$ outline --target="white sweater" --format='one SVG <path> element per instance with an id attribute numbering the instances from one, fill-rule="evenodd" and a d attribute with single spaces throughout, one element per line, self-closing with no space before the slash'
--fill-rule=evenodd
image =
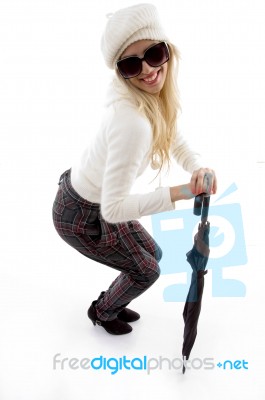
<path id="1" fill-rule="evenodd" d="M 120 84 L 111 84 L 107 98 L 106 111 L 100 129 L 89 147 L 85 149 L 81 158 L 71 167 L 71 182 L 73 187 L 78 194 L 89 201 L 95 203 L 100 203 L 103 218 L 110 223 L 118 223 L 165 211 L 174 210 L 175 204 L 171 202 L 169 187 L 161 187 L 149 193 L 131 194 L 131 189 L 135 181 L 145 170 L 149 164 L 152 144 L 152 133 L 151 126 L 147 118 L 140 114 L 133 102 L 124 98 Z M 202 166 L 197 153 L 192 152 L 181 136 L 177 135 L 171 150 L 172 157 L 187 171 L 191 173 Z"/>

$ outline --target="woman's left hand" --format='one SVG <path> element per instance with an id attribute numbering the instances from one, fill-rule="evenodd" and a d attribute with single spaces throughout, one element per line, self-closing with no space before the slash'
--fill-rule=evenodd
<path id="1" fill-rule="evenodd" d="M 191 189 L 192 193 L 196 196 L 202 193 L 213 194 L 215 194 L 217 190 L 217 181 L 214 170 L 213 170 L 209 168 L 201 168 L 199 169 L 194 171 L 192 175 L 190 183 L 191 183 Z"/>

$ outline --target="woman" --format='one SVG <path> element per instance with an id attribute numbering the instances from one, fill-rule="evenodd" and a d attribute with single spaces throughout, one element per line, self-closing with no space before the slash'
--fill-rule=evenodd
<path id="1" fill-rule="evenodd" d="M 95 140 L 84 152 L 78 163 L 62 174 L 53 207 L 53 217 L 55 228 L 63 240 L 87 257 L 120 271 L 118 276 L 106 291 L 101 292 L 97 300 L 93 301 L 88 311 L 88 316 L 94 324 L 101 325 L 108 333 L 117 335 L 131 332 L 133 327 L 128 323 L 139 319 L 141 315 L 125 307 L 134 299 L 140 295 L 158 279 L 160 273 L 159 264 L 162 254 L 160 247 L 138 221 L 140 217 L 174 209 L 176 200 L 189 199 L 204 191 L 203 180 L 206 172 L 212 177 L 208 192 L 212 194 L 216 192 L 216 179 L 213 171 L 208 168 L 203 168 L 196 153 L 192 152 L 186 143 L 176 132 L 176 120 L 179 108 L 175 79 L 178 60 L 178 51 L 168 40 L 159 21 L 156 9 L 152 4 L 140 4 L 118 11 L 109 18 L 101 42 L 102 52 L 107 66 L 115 70 L 116 75 L 110 87 L 105 115 Z M 153 192 L 138 194 L 130 194 L 132 186 L 150 163 L 158 175 L 163 165 L 168 165 L 172 156 L 186 170 L 193 174 L 189 183 L 172 187 L 160 187 Z"/>

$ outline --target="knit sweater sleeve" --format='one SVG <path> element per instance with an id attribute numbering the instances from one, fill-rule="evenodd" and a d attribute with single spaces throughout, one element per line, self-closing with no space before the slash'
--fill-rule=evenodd
<path id="1" fill-rule="evenodd" d="M 176 162 L 185 170 L 191 173 L 196 170 L 202 167 L 202 160 L 200 154 L 195 152 L 191 149 L 189 145 L 183 138 L 180 134 L 177 134 L 173 142 L 171 149 L 171 153 Z"/>
<path id="2" fill-rule="evenodd" d="M 111 120 L 106 130 L 107 156 L 105 169 L 102 186 L 101 199 L 101 211 L 104 219 L 111 223 L 116 223 L 139 218 L 143 216 L 174 209 L 174 205 L 171 201 L 169 187 L 160 188 L 152 192 L 140 194 L 131 194 L 131 189 L 137 177 L 142 173 L 143 166 L 148 158 L 150 152 L 152 140 L 152 133 L 150 124 L 146 119 L 130 109 L 131 110 L 123 110 Z"/>

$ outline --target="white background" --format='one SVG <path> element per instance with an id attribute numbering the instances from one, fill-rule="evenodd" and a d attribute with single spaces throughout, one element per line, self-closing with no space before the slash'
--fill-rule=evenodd
<path id="1" fill-rule="evenodd" d="M 260 400 L 265 398 L 264 369 L 264 322 L 262 306 L 264 302 L 264 262 L 262 258 L 264 217 L 265 101 L 265 13 L 263 0 L 203 0 L 155 1 L 167 33 L 180 50 L 182 57 L 179 74 L 179 84 L 183 111 L 180 121 L 181 132 L 208 160 L 208 164 L 217 170 L 220 196 L 233 181 L 239 188 L 227 201 L 239 203 L 242 209 L 248 258 L 247 265 L 230 268 L 226 276 L 243 281 L 247 288 L 246 298 L 212 298 L 210 272 L 207 277 L 197 340 L 191 357 L 213 357 L 216 362 L 227 359 L 248 361 L 249 370 L 190 370 L 183 376 L 179 370 L 165 368 L 151 372 L 123 370 L 114 375 L 102 370 L 52 370 L 52 359 L 57 352 L 63 358 L 122 357 L 167 357 L 171 359 L 181 356 L 183 326 L 182 315 L 183 303 L 167 303 L 162 299 L 165 285 L 175 282 L 170 275 L 161 277 L 152 288 L 133 302 L 133 308 L 141 313 L 142 319 L 134 324 L 132 334 L 119 337 L 109 335 L 100 327 L 93 327 L 86 315 L 87 306 L 116 278 L 116 272 L 81 256 L 60 239 L 52 225 L 51 210 L 60 174 L 69 167 L 96 132 L 100 121 L 106 88 L 111 74 L 104 65 L 99 44 L 107 13 L 136 3 L 132 1 L 36 0 L 0 0 L 0 161 L 1 193 L 0 368 L 0 400 L 93 399 L 163 399 L 246 399 Z M 176 184 L 188 181 L 188 175 L 177 168 L 168 179 Z M 150 217 L 141 221 L 151 231 Z M 187 202 L 176 206 L 187 208 Z M 142 191 L 146 191 L 146 184 L 142 183 Z"/>

